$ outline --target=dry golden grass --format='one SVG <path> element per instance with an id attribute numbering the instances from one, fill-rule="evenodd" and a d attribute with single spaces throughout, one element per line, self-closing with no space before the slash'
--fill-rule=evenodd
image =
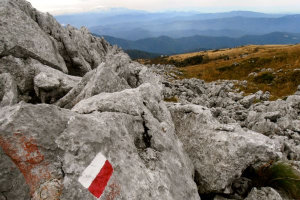
<path id="1" fill-rule="evenodd" d="M 261 90 L 271 92 L 272 99 L 282 98 L 295 92 L 298 85 L 300 85 L 300 72 L 296 69 L 300 69 L 300 45 L 253 45 L 240 47 L 236 48 L 216 50 L 206 51 L 170 56 L 166 58 L 156 61 L 165 64 L 172 60 L 179 61 L 198 55 L 202 55 L 205 61 L 202 64 L 178 68 L 183 74 L 178 78 L 199 78 L 209 82 L 219 80 L 247 80 L 249 84 L 247 88 L 239 88 L 247 93 L 252 93 Z M 272 68 L 273 72 L 262 72 L 261 69 L 267 69 Z M 257 73 L 256 77 L 248 75 L 253 72 Z"/>
<path id="2" fill-rule="evenodd" d="M 172 102 L 177 103 L 178 102 L 178 98 L 174 96 L 174 97 L 169 98 L 165 98 L 164 101 L 168 102 Z"/>

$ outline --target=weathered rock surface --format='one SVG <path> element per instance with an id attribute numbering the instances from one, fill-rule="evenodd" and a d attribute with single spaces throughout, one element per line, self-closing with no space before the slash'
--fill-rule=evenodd
<path id="1" fill-rule="evenodd" d="M 13 78 L 10 74 L 6 73 L 2 73 L 4 74 L 0 74 L 0 107 L 9 106 L 16 104 L 18 101 L 18 95 L 17 86 Z"/>
<path id="2" fill-rule="evenodd" d="M 265 187 L 260 189 L 254 188 L 253 188 L 251 192 L 250 192 L 248 196 L 245 200 L 282 200 L 281 196 L 280 195 L 277 191 L 272 188 L 268 187 Z"/>
<path id="3" fill-rule="evenodd" d="M 19 8 L 20 1 L 14 1 L 4 0 L 0 2 L 0 11 L 1 21 L 0 32 L 1 36 L 0 43 L 1 43 L 0 50 L 0 57 L 11 55 L 15 57 L 24 58 L 32 57 L 47 65 L 60 70 L 64 72 L 68 72 L 67 68 L 63 59 L 57 51 L 57 47 L 53 41 L 47 34 L 43 32 L 35 21 L 25 12 Z M 29 7 L 29 4 L 23 6 Z"/>
<path id="4" fill-rule="evenodd" d="M 78 30 L 70 26 L 61 27 L 52 16 L 38 12 L 28 3 L 22 0 L 6 0 L 0 2 L 1 28 L 0 27 L 1 39 L 0 53 L 1 107 L 0 114 L 1 178 L 0 197 L 11 199 L 95 199 L 78 181 L 78 177 L 96 155 L 100 152 L 106 156 L 113 166 L 114 172 L 103 195 L 103 199 L 200 199 L 196 184 L 193 180 L 194 168 L 189 158 L 185 153 L 182 146 L 174 131 L 174 126 L 169 112 L 162 100 L 159 79 L 145 67 L 130 60 L 128 56 L 117 48 L 111 46 L 105 41 L 90 35 L 85 28 Z M 62 107 L 73 108 L 73 110 L 66 110 L 54 105 L 31 105 L 38 103 L 56 104 Z M 66 73 L 83 77 L 70 76 Z"/>
<path id="5" fill-rule="evenodd" d="M 63 72 L 53 69 L 48 66 L 44 65 L 38 61 L 30 58 L 24 59 L 16 58 L 10 55 L 11 56 L 2 57 L 0 60 L 0 73 L 7 73 L 11 74 L 17 85 L 18 90 L 20 94 L 18 101 L 23 100 L 26 102 L 34 102 L 38 100 L 39 102 L 43 102 L 43 99 L 47 101 L 44 102 L 48 103 L 52 101 L 56 101 L 67 93 L 80 82 L 81 78 L 64 74 Z M 51 77 L 59 82 L 59 86 L 56 82 L 56 87 L 45 88 L 45 82 L 47 78 L 42 79 L 41 74 L 39 79 L 35 78 L 41 73 L 47 77 Z M 41 94 L 46 88 L 47 94 Z M 44 82 L 42 86 L 42 82 Z M 44 97 L 47 96 L 47 98 Z"/>
<path id="6" fill-rule="evenodd" d="M 172 80 L 163 73 L 159 73 L 164 77 L 164 87 L 163 94 L 166 99 L 173 97 L 176 97 L 180 103 L 201 105 L 210 109 L 214 117 L 220 122 L 225 124 L 238 123 L 243 127 L 268 136 L 272 139 L 278 140 L 278 137 L 273 137 L 277 135 L 284 137 L 283 141 L 289 141 L 287 143 L 288 148 L 283 151 L 286 158 L 289 159 L 294 158 L 298 160 L 298 155 L 300 155 L 300 151 L 297 149 L 300 143 L 299 136 L 300 104 L 299 105 L 300 99 L 297 93 L 286 98 L 286 100 L 268 101 L 270 94 L 269 92 L 262 93 L 259 91 L 255 94 L 244 97 L 243 93 L 236 90 L 233 86 L 241 83 L 237 81 L 222 81 L 207 83 L 201 80 L 194 79 Z M 173 68 L 167 67 L 169 68 L 163 68 L 169 73 L 176 73 Z M 282 138 L 278 141 L 282 144 Z"/>
<path id="7" fill-rule="evenodd" d="M 29 186 L 26 184 L 24 176 L 22 175 L 17 167 L 13 161 L 3 152 L 2 148 L 0 148 L 0 170 L 1 168 L 0 175 L 0 199 L 6 200 L 13 199 L 30 199 Z"/>
<path id="8" fill-rule="evenodd" d="M 240 177 L 243 171 L 252 164 L 260 162 L 266 162 L 275 158 L 281 158 L 280 145 L 267 137 L 252 131 L 245 131 L 237 125 L 224 125 L 217 122 L 213 117 L 209 109 L 201 106 L 193 105 L 184 105 L 177 104 L 169 106 L 175 126 L 176 133 L 184 145 L 186 151 L 193 162 L 195 167 L 200 193 L 223 192 L 230 192 L 230 187 L 235 178 Z"/>
<path id="9" fill-rule="evenodd" d="M 71 108 L 75 105 L 82 100 L 104 92 L 108 93 L 117 92 L 127 89 L 138 87 L 141 83 L 146 82 L 157 84 L 159 79 L 145 67 L 137 63 L 130 61 L 129 56 L 122 52 L 116 54 L 111 56 L 110 60 L 98 66 L 98 68 L 88 73 L 84 76 L 79 84 L 75 87 L 65 96 L 56 103 L 56 105 L 62 107 L 67 108 Z"/>
<path id="10" fill-rule="evenodd" d="M 73 111 L 84 114 L 88 114 L 95 111 L 104 112 L 116 112 L 125 113 L 131 115 L 138 116 L 142 115 L 144 106 L 143 102 L 146 102 L 142 99 L 148 95 L 149 97 L 153 96 L 155 98 L 159 97 L 159 94 L 155 94 L 153 88 L 149 94 L 147 89 L 145 92 L 145 88 L 151 88 L 149 83 L 145 85 L 142 85 L 138 88 L 134 89 L 130 89 L 124 90 L 120 92 L 110 93 L 102 93 L 81 101 L 77 104 L 76 104 L 72 110 Z"/>
<path id="11" fill-rule="evenodd" d="M 89 34 L 87 30 L 83 28 L 78 30 L 70 26 L 63 28 L 51 15 L 42 13 L 32 8 L 32 7 L 28 2 L 20 0 L 4 0 L 0 2 L 0 9 L 1 23 L 0 30 L 1 36 L 0 41 L 2 45 L 0 47 L 0 57 L 11 55 L 20 58 L 27 58 L 29 57 L 37 60 L 44 64 L 52 67 L 66 73 L 68 72 L 73 75 L 83 75 L 92 69 L 97 67 L 105 58 L 106 53 L 112 48 L 104 39 L 97 38 Z"/>
<path id="12" fill-rule="evenodd" d="M 50 200 L 62 192 L 60 199 L 95 199 L 78 181 L 78 177 L 98 152 L 102 152 L 110 161 L 114 168 L 114 173 L 104 194 L 104 199 L 113 196 L 117 199 L 199 199 L 196 186 L 192 179 L 193 173 L 193 168 L 190 161 L 182 151 L 182 146 L 175 135 L 170 116 L 164 121 L 160 121 L 144 105 L 144 114 L 136 116 L 118 112 L 97 112 L 87 115 L 80 115 L 68 110 L 60 109 L 55 106 L 43 105 L 18 104 L 12 107 L 6 107 L 0 111 L 1 132 L 0 143 L 3 150 L 18 167 L 20 172 L 11 175 L 11 179 L 7 179 L 8 184 L 15 184 L 11 182 L 22 173 L 30 189 L 32 195 L 37 198 L 43 192 L 51 190 Z M 162 111 L 167 111 L 163 104 L 149 98 L 152 102 L 147 102 L 149 107 L 156 105 Z M 23 191 L 24 187 L 15 188 L 16 192 Z M 1 167 L 8 168 L 7 164 Z M 12 192 L 9 188 L 8 192 Z"/>

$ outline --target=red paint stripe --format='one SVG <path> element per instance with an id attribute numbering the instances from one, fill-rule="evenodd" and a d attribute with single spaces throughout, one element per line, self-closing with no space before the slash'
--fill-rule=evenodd
<path id="1" fill-rule="evenodd" d="M 113 172 L 113 170 L 112 166 L 107 159 L 104 165 L 96 177 L 93 181 L 91 185 L 90 184 L 89 188 L 88 188 L 91 193 L 98 198 L 100 197 L 105 189 L 106 186 Z"/>

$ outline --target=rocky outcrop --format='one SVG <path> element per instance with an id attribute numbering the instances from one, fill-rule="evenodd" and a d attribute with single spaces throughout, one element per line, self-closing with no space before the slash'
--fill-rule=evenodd
<path id="1" fill-rule="evenodd" d="M 46 65 L 44 65 L 38 61 L 31 58 L 24 59 L 13 57 L 11 54 L 10 56 L 2 57 L 0 60 L 0 73 L 9 73 L 15 81 L 16 83 L 19 95 L 17 102 L 22 101 L 34 103 L 42 102 L 45 103 L 55 102 L 67 93 L 80 82 L 81 78 L 73 76 L 68 75 L 58 70 L 56 70 Z M 49 77 L 57 83 L 51 87 L 47 86 L 46 87 L 47 83 L 46 79 L 49 79 Z"/>
<path id="2" fill-rule="evenodd" d="M 249 195 L 248 196 L 245 200 L 277 200 L 282 200 L 281 196 L 280 195 L 277 191 L 272 188 L 268 187 L 264 187 L 266 188 L 261 188 L 259 191 L 257 188 L 253 188 Z"/>
<path id="3" fill-rule="evenodd" d="M 28 3 L 22 0 L 5 0 L 0 3 L 1 17 L 1 32 L 0 63 L 0 88 L 1 106 L 0 115 L 1 177 L 0 198 L 17 200 L 22 199 L 94 199 L 93 195 L 77 181 L 79 176 L 95 156 L 100 152 L 109 160 L 113 167 L 114 172 L 102 196 L 103 199 L 179 199 L 200 199 L 194 177 L 194 166 L 184 151 L 182 145 L 174 131 L 174 126 L 169 112 L 161 96 L 161 86 L 158 77 L 144 66 L 130 60 L 128 56 L 116 47 L 112 47 L 102 39 L 90 35 L 85 28 L 78 30 L 70 26 L 61 27 L 52 16 L 38 12 Z M 69 110 L 63 108 L 74 108 Z"/>
<path id="4" fill-rule="evenodd" d="M 42 31 L 36 22 L 32 20 L 32 18 L 25 12 L 19 8 L 19 1 L 11 1 L 5 0 L 0 3 L 1 26 L 0 27 L 1 40 L 0 53 L 1 57 L 11 55 L 15 56 L 13 57 L 26 58 L 31 57 L 47 65 L 64 72 L 68 72 L 67 68 L 62 58 L 58 52 L 54 42 L 46 33 Z"/>
<path id="5" fill-rule="evenodd" d="M 54 199 L 61 193 L 60 199 L 94 199 L 88 190 L 84 189 L 78 181 L 78 177 L 98 152 L 102 152 L 110 161 L 114 168 L 114 173 L 104 194 L 104 199 L 110 197 L 130 199 L 199 199 L 196 186 L 192 179 L 193 173 L 193 168 L 189 160 L 183 152 L 181 144 L 173 133 L 171 119 L 163 103 L 150 97 L 144 96 L 145 106 L 140 101 L 142 111 L 140 115 L 132 115 L 120 112 L 117 107 L 110 112 L 98 112 L 82 115 L 50 105 L 40 105 L 20 104 L 10 107 L 6 107 L 1 110 L 0 127 L 1 134 L 0 143 L 5 154 L 10 158 L 20 171 L 10 175 L 11 179 L 6 179 L 7 185 L 14 185 L 21 173 L 22 173 L 33 197 L 37 199 L 42 194 L 49 194 L 48 199 Z M 158 115 L 164 114 L 164 121 L 159 121 L 160 117 L 151 113 L 151 106 L 156 106 L 163 112 Z M 25 191 L 23 187 L 7 190 L 7 195 L 11 195 L 15 191 L 19 193 Z M 144 86 L 140 90 L 151 93 L 150 86 Z M 11 161 L 9 164 L 1 164 L 4 169 L 8 169 L 13 165 Z"/>
<path id="6" fill-rule="evenodd" d="M 66 28 L 62 27 L 51 15 L 42 13 L 36 10 L 28 3 L 22 0 L 4 0 L 0 2 L 0 11 L 1 19 L 0 32 L 1 36 L 0 41 L 2 45 L 0 47 L 0 57 L 11 55 L 20 58 L 31 58 L 37 60 L 43 64 L 67 73 L 74 75 L 83 75 L 97 66 L 105 60 L 105 55 L 112 47 L 102 39 L 97 38 L 89 34 L 86 28 L 78 30 L 70 26 Z"/>
<path id="7" fill-rule="evenodd" d="M 151 78 L 148 77 L 151 76 L 151 72 L 141 65 L 130 61 L 129 56 L 122 52 L 110 56 L 112 57 L 108 61 L 98 66 L 98 68 L 88 73 L 84 76 L 79 84 L 75 87 L 65 96 L 56 103 L 56 105 L 62 107 L 67 108 L 71 108 L 75 105 L 82 100 L 104 92 L 109 93 L 121 91 L 125 89 L 133 88 L 138 87 L 141 83 L 146 82 L 151 82 L 155 84 L 158 80 L 153 73 Z"/>
<path id="8" fill-rule="evenodd" d="M 18 100 L 18 95 L 17 86 L 12 76 L 8 73 L 2 73 L 4 74 L 0 74 L 0 107 L 9 106 L 16 104 Z"/>
<path id="9" fill-rule="evenodd" d="M 4 153 L 2 149 L 2 145 L 1 144 L 0 153 L 0 167 L 1 171 L 0 172 L 0 199 L 30 199 L 30 196 L 29 187 L 26 183 L 25 179 L 23 175 L 15 164 L 8 155 Z"/>
<path id="10" fill-rule="evenodd" d="M 201 106 L 191 105 L 170 104 L 169 106 L 175 126 L 176 133 L 184 145 L 186 151 L 194 164 L 196 172 L 196 179 L 199 186 L 200 193 L 231 193 L 231 185 L 236 178 L 241 176 L 242 172 L 249 166 L 260 162 L 267 162 L 270 160 L 281 157 L 280 145 L 267 137 L 252 131 L 245 131 L 236 124 L 226 125 L 218 123 L 213 117 L 210 111 L 206 108 Z"/>

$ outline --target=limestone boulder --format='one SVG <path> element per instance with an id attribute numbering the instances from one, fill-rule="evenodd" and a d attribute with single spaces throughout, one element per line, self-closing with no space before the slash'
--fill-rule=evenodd
<path id="1" fill-rule="evenodd" d="M 0 107 L 9 106 L 11 106 L 17 103 L 18 101 L 18 96 L 17 85 L 15 81 L 12 76 L 8 73 L 2 73 L 4 74 L 0 74 Z"/>
<path id="2" fill-rule="evenodd" d="M 59 53 L 57 47 L 53 41 L 53 38 L 49 37 L 45 32 L 41 30 L 37 23 L 22 10 L 19 8 L 19 4 L 24 4 L 24 7 L 30 4 L 24 1 L 10 0 L 4 0 L 0 2 L 0 18 L 1 16 L 0 33 L 1 37 L 0 38 L 0 57 L 11 55 L 15 57 L 22 58 L 26 58 L 30 57 L 40 61 L 42 63 L 66 73 L 69 72 L 62 57 Z"/>
<path id="3" fill-rule="evenodd" d="M 81 81 L 81 77 L 71 76 L 64 73 L 60 71 L 43 64 L 36 60 L 31 58 L 26 59 L 16 58 L 10 55 L 0 59 L 0 73 L 8 73 L 12 76 L 16 83 L 19 93 L 19 100 L 22 100 L 26 102 L 41 102 L 46 103 L 55 102 L 66 94 Z M 46 87 L 47 84 L 53 85 L 50 87 L 49 85 Z M 48 81 L 45 80 L 48 79 Z"/>
<path id="4" fill-rule="evenodd" d="M 260 189 L 254 188 L 253 188 L 245 200 L 282 200 L 282 198 L 278 192 L 272 188 L 268 187 L 264 187 Z"/>
<path id="5" fill-rule="evenodd" d="M 55 103 L 57 106 L 70 109 L 72 108 L 83 99 L 86 99 L 101 93 L 108 93 L 119 92 L 126 89 L 135 88 L 144 83 L 150 83 L 155 85 L 159 89 L 161 86 L 158 84 L 160 79 L 156 76 L 144 66 L 135 62 L 131 61 L 128 56 L 122 52 L 118 52 L 120 53 L 113 55 L 105 62 L 100 65 L 95 69 L 84 76 L 79 84 L 75 87 L 65 96 Z"/>
<path id="6" fill-rule="evenodd" d="M 42 63 L 51 67 L 72 75 L 82 76 L 91 70 L 95 68 L 104 61 L 108 52 L 111 52 L 112 46 L 107 43 L 103 38 L 99 38 L 91 35 L 85 27 L 79 30 L 71 26 L 63 27 L 48 13 L 42 13 L 33 8 L 30 3 L 23 0 L 4 0 L 0 2 L 0 14 L 1 18 L 0 31 L 1 35 L 0 40 L 1 44 L 0 49 L 0 57 L 10 55 L 20 58 L 26 58 L 30 57 L 37 60 Z"/>
<path id="7" fill-rule="evenodd" d="M 29 186 L 27 185 L 24 177 L 18 168 L 13 161 L 8 155 L 3 152 L 2 148 L 0 148 L 0 170 L 1 168 L 0 175 L 0 199 L 30 199 L 30 195 Z"/>
<path id="8" fill-rule="evenodd" d="M 182 144 L 175 135 L 170 116 L 163 104 L 150 97 L 152 101 L 142 107 L 144 112 L 140 115 L 134 115 L 117 112 L 117 107 L 110 112 L 102 112 L 96 111 L 90 114 L 80 114 L 51 105 L 34 105 L 22 103 L 11 107 L 5 107 L 0 110 L 0 145 L 6 157 L 0 157 L 6 162 L 1 162 L 1 172 L 9 171 L 11 166 L 16 166 L 16 173 L 11 172 L 4 177 L 7 185 L 14 185 L 18 180 L 21 184 L 16 187 L 4 188 L 7 195 L 22 194 L 13 199 L 19 200 L 29 196 L 34 199 L 40 199 L 41 195 L 47 199 L 95 199 L 93 195 L 78 182 L 78 178 L 87 166 L 100 151 L 112 164 L 114 170 L 113 174 L 103 194 L 103 198 L 126 199 L 176 199 L 200 199 L 195 182 L 193 180 L 193 165 L 183 150 Z M 153 113 L 156 112 L 150 107 L 155 105 L 160 108 L 166 118 L 163 120 Z"/>
<path id="9" fill-rule="evenodd" d="M 249 95 L 245 97 L 241 100 L 240 99 L 240 104 L 242 104 L 245 108 L 249 108 L 256 98 L 256 96 L 254 93 L 253 95 Z"/>
<path id="10" fill-rule="evenodd" d="M 183 142 L 184 148 L 193 162 L 195 168 L 196 180 L 200 193 L 205 193 L 218 192 L 222 193 L 231 192 L 231 185 L 236 178 L 240 177 L 243 171 L 252 164 L 268 161 L 282 156 L 280 144 L 261 134 L 251 131 L 242 129 L 239 125 L 235 124 L 228 125 L 219 123 L 212 115 L 209 109 L 201 106 L 193 105 L 169 104 L 169 109 L 171 113 L 175 126 L 176 133 L 181 141 Z"/>

